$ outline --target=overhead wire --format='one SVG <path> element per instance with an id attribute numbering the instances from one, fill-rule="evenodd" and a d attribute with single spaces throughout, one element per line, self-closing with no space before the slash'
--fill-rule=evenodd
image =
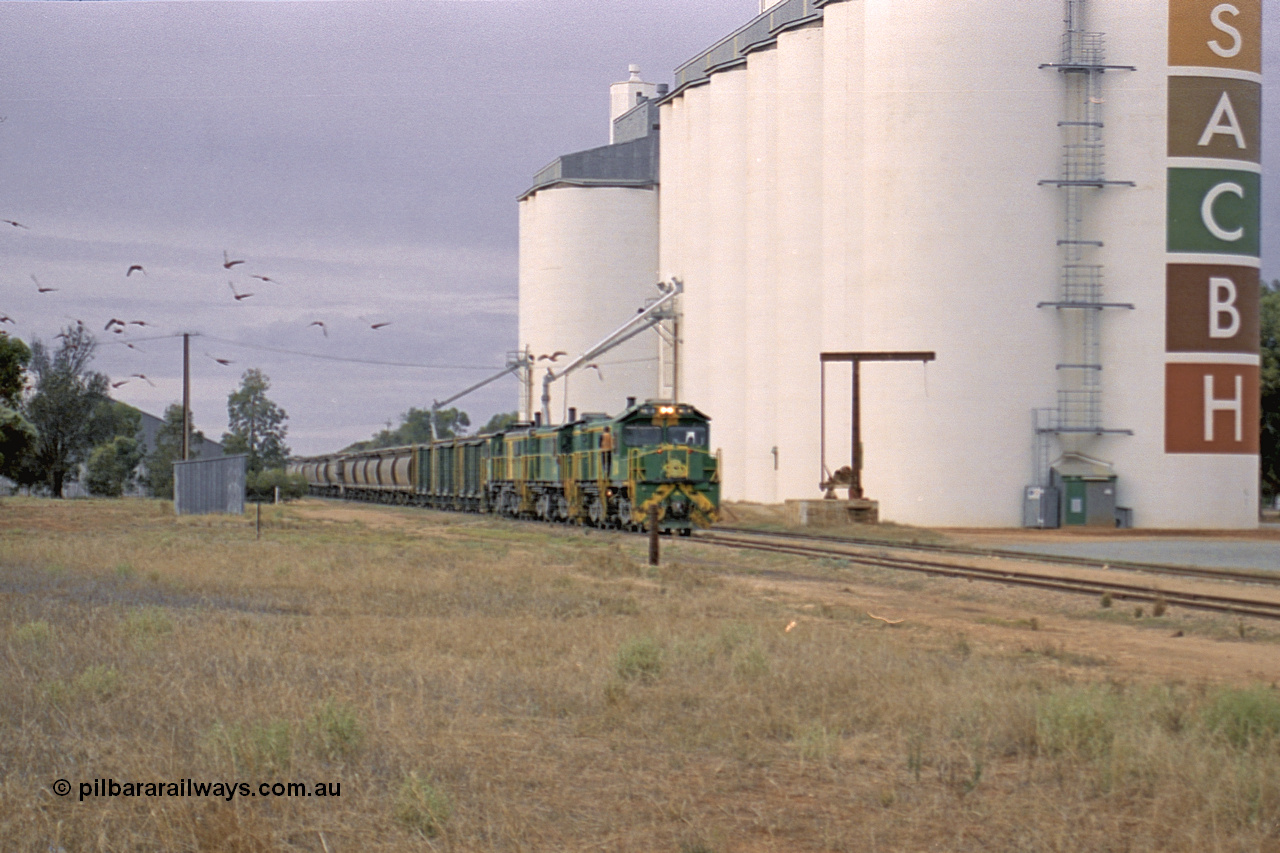
<path id="1" fill-rule="evenodd" d="M 241 348 L 336 362 L 381 366 L 439 370 L 467 370 L 486 371 L 498 369 L 490 365 L 436 364 L 392 361 L 340 356 L 295 350 L 237 341 L 203 333 L 190 333 L 192 337 L 199 337 L 226 345 Z M 104 341 L 102 343 L 119 345 L 183 337 L 183 332 L 145 337 Z"/>

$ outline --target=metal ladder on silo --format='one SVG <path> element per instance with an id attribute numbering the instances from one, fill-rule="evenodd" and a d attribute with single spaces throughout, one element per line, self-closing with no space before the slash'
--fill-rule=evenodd
<path id="1" fill-rule="evenodd" d="M 1086 0 L 1065 0 L 1066 14 L 1060 61 L 1039 66 L 1059 71 L 1066 90 L 1064 117 L 1058 124 L 1063 136 L 1061 176 L 1040 181 L 1040 185 L 1057 187 L 1062 193 L 1064 210 L 1062 233 L 1057 243 L 1062 253 L 1058 300 L 1039 302 L 1037 308 L 1052 307 L 1064 316 L 1070 357 L 1056 366 L 1059 378 L 1055 408 L 1033 409 L 1035 484 L 1049 486 L 1050 445 L 1054 437 L 1066 434 L 1132 434 L 1132 430 L 1103 427 L 1100 338 L 1101 317 L 1106 308 L 1134 309 L 1131 303 L 1103 302 L 1103 266 L 1095 258 L 1103 242 L 1086 236 L 1085 218 L 1090 193 L 1109 187 L 1134 186 L 1133 182 L 1106 179 L 1102 111 L 1102 78 L 1107 70 L 1137 70 L 1132 66 L 1105 64 L 1103 33 L 1088 31 L 1084 25 Z"/>

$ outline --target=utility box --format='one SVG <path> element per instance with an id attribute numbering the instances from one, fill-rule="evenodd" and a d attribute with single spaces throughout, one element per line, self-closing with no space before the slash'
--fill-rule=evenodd
<path id="1" fill-rule="evenodd" d="M 242 454 L 208 459 L 177 461 L 173 462 L 174 480 L 174 508 L 177 515 L 216 514 L 244 514 L 247 461 L 248 456 Z"/>
<path id="2" fill-rule="evenodd" d="M 1115 528 L 1117 523 L 1116 491 L 1117 477 L 1106 464 L 1079 454 L 1068 454 L 1052 467 L 1052 481 L 1061 496 L 1059 518 L 1062 526 L 1091 526 Z"/>
<path id="3" fill-rule="evenodd" d="M 1058 528 L 1060 522 L 1059 513 L 1059 493 L 1057 488 L 1053 487 L 1027 486 L 1024 491 L 1023 510 L 1023 528 Z"/>

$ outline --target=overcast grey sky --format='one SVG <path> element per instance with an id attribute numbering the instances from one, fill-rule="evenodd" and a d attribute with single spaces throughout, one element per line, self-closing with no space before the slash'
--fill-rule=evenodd
<path id="1" fill-rule="evenodd" d="M 95 367 L 126 383 L 115 396 L 156 414 L 181 398 L 181 339 L 163 336 L 192 331 L 193 415 L 196 426 L 217 439 L 226 427 L 226 398 L 246 368 L 261 367 L 272 379 L 271 395 L 290 415 L 290 444 L 297 453 L 327 452 L 368 436 L 412 406 L 427 406 L 497 370 L 516 343 L 517 198 L 539 168 L 560 154 L 607 143 L 608 87 L 637 62 L 650 82 L 669 82 L 675 66 L 753 17 L 759 0 L 611 0 L 282 2 L 9 0 L 0 4 L 0 217 L 20 221 L 29 229 L 0 225 L 0 311 L 17 321 L 3 328 L 29 341 L 82 318 L 101 340 Z M 1278 150 L 1280 110 L 1268 108 L 1265 277 L 1280 278 Z M 509 377 L 460 402 L 476 423 L 515 407 L 516 383 Z M 1280 78 L 1280 3 L 1267 0 L 1267 82 Z M 117 336 L 101 328 L 111 317 L 148 322 Z M 359 363 L 359 359 L 429 366 L 396 367 Z M 224 250 L 246 263 L 224 270 Z M 32 276 L 57 291 L 39 294 Z M 125 277 L 132 263 L 147 271 Z"/>
<path id="2" fill-rule="evenodd" d="M 246 368 L 261 367 L 272 380 L 271 396 L 290 414 L 290 444 L 300 454 L 327 451 L 368 436 L 411 406 L 427 406 L 498 370 L 516 343 L 517 199 L 537 170 L 559 154 L 607 143 L 609 83 L 627 78 L 627 63 L 638 63 L 653 82 L 668 81 L 675 66 L 753 16 L 757 0 L 457 2 L 0 2 L 0 217 L 21 221 L 29 230 L 0 225 L 0 311 L 18 321 L 10 332 L 51 342 L 60 327 L 82 317 L 101 341 L 95 365 L 117 381 L 141 374 L 113 393 L 155 414 L 181 399 L 181 338 L 146 339 L 191 330 L 194 423 L 216 439 L 226 427 L 226 398 Z M 510 376 L 460 402 L 479 424 L 494 412 L 515 409 L 516 383 Z M 443 366 L 437 369 L 382 366 L 303 357 L 262 347 L 355 359 Z M 111 317 L 148 322 L 118 336 L 102 329 Z M 225 270 L 223 250 L 246 263 Z M 31 276 L 58 291 L 39 294 Z M 125 277 L 132 263 L 147 271 Z"/>

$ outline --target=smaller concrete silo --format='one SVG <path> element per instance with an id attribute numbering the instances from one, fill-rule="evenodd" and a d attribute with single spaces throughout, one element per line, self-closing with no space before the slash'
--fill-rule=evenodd
<path id="1" fill-rule="evenodd" d="M 657 86 L 639 80 L 639 67 L 631 66 L 630 80 L 612 86 L 614 109 L 610 145 L 562 156 L 541 170 L 520 200 L 519 343 L 534 358 L 533 387 L 540 390 L 545 373 L 563 366 L 620 326 L 658 296 L 658 178 L 657 109 L 650 97 L 659 94 Z M 619 412 L 627 397 L 647 398 L 657 396 L 658 348 L 656 335 L 643 333 L 594 360 L 595 369 L 582 369 L 551 384 L 549 411 L 553 421 L 561 421 L 569 410 Z M 520 401 L 521 418 L 529 418 L 540 409 L 537 390 Z"/>

